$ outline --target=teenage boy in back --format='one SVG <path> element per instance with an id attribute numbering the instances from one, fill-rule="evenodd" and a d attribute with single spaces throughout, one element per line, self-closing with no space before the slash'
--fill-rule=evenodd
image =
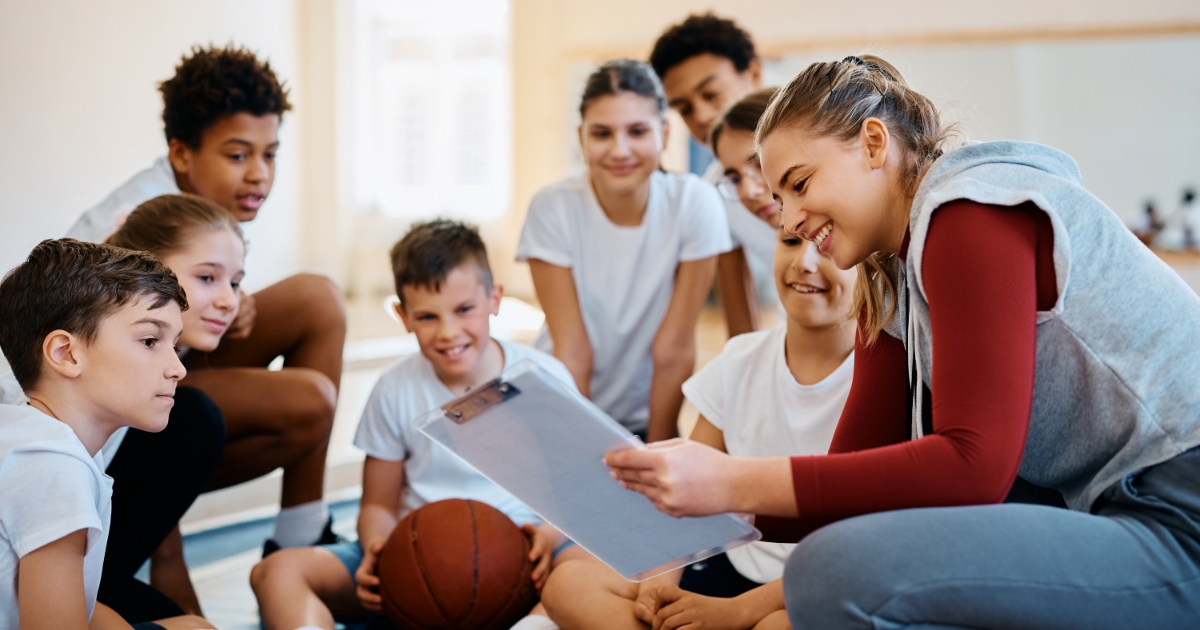
<path id="1" fill-rule="evenodd" d="M 408 330 L 416 335 L 421 352 L 401 360 L 382 374 L 369 399 L 353 443 L 366 452 L 357 542 L 282 551 L 260 562 L 250 577 L 266 629 L 333 628 L 334 620 L 358 620 L 382 610 L 375 568 L 377 554 L 401 518 L 426 504 L 450 498 L 472 499 L 486 503 L 505 513 L 531 537 L 535 584 L 539 589 L 547 576 L 555 549 L 569 546 L 567 539 L 537 516 L 517 499 L 416 429 L 415 421 L 433 409 L 498 376 L 507 366 L 530 359 L 574 390 L 572 374 L 556 359 L 533 348 L 491 338 L 488 316 L 498 313 L 503 288 L 493 283 L 485 246 L 476 230 L 457 222 L 438 220 L 414 226 L 390 253 L 398 298 L 396 312 Z M 524 628 L 556 628 L 547 617 L 534 615 L 521 622 Z M 564 560 L 580 550 L 574 547 L 558 557 Z"/>
<path id="2" fill-rule="evenodd" d="M 762 67 L 751 36 L 733 21 L 706 13 L 690 15 L 682 22 L 669 28 L 656 40 L 649 62 L 661 80 L 670 106 L 682 117 L 692 136 L 691 149 L 702 153 L 707 166 L 696 172 L 715 186 L 726 176 L 720 161 L 712 159 L 710 149 L 711 131 L 726 110 L 745 96 L 762 86 Z M 770 302 L 775 302 L 772 272 L 776 239 L 775 230 L 745 209 L 735 195 L 725 194 L 726 209 L 734 249 L 718 257 L 717 288 L 724 308 L 730 337 L 758 329 L 757 305 L 759 292 Z"/>
<path id="3" fill-rule="evenodd" d="M 323 495 L 326 449 L 331 431 L 341 374 L 346 325 L 341 293 L 326 277 L 300 273 L 250 295 L 240 291 L 238 316 L 214 352 L 191 351 L 184 357 L 190 373 L 185 383 L 208 395 L 223 414 L 226 435 L 225 452 L 206 490 L 229 487 L 283 468 L 280 510 L 272 537 L 264 546 L 264 554 L 279 548 L 335 541 Z M 173 76 L 160 84 L 167 153 L 84 213 L 70 229 L 67 236 L 93 242 L 103 242 L 139 204 L 164 194 L 193 193 L 219 204 L 241 222 L 253 221 L 272 190 L 282 117 L 291 109 L 288 90 L 269 64 L 247 49 L 231 46 L 196 48 L 180 60 Z M 173 558 L 168 571 L 186 584 L 187 578 L 178 532 L 172 534 L 154 559 Z M 126 461 L 143 459 L 144 455 L 113 441 L 105 449 L 109 463 L 121 454 Z M 122 501 L 117 500 L 114 522 L 126 522 Z M 283 370 L 263 370 L 278 356 L 284 356 Z M 132 557 L 121 566 L 140 566 L 144 558 Z M 175 589 L 163 589 L 183 605 Z M 119 549 L 118 555 L 134 554 L 134 550 Z"/>
<path id="4" fill-rule="evenodd" d="M 8 273 L 0 284 L 0 347 L 29 403 L 20 405 L 0 405 L 0 630 L 37 629 L 130 628 L 119 615 L 96 601 L 108 536 L 113 480 L 102 472 L 101 446 L 122 426 L 158 433 L 166 426 L 177 383 L 186 373 L 173 348 L 182 330 L 181 311 L 187 308 L 186 298 L 173 273 L 148 254 L 67 239 L 40 243 L 24 263 Z M 137 626 L 141 628 L 211 628 L 199 617 L 179 617 Z"/>

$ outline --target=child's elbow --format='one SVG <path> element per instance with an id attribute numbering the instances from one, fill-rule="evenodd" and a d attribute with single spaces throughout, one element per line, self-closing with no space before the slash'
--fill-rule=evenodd
<path id="1" fill-rule="evenodd" d="M 583 344 L 579 346 L 564 348 L 558 357 L 571 373 L 577 377 L 590 378 L 593 367 L 594 356 L 591 347 Z"/>
<path id="2" fill-rule="evenodd" d="M 694 368 L 695 358 L 695 347 L 694 340 L 682 340 L 664 341 L 656 342 L 652 348 L 652 360 L 656 371 L 669 371 L 686 368 L 690 370 Z"/>

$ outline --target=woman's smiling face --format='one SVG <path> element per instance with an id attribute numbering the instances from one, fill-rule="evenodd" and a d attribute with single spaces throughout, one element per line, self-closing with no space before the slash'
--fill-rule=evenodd
<path id="1" fill-rule="evenodd" d="M 777 130 L 763 140 L 759 153 L 762 171 L 775 199 L 781 204 L 783 230 L 811 241 L 841 269 L 850 269 L 876 251 L 887 251 L 894 247 L 896 224 L 897 181 L 896 166 L 900 163 L 885 127 L 876 119 L 868 119 L 858 137 L 849 141 L 827 136 L 815 136 L 799 125 L 791 125 Z"/>

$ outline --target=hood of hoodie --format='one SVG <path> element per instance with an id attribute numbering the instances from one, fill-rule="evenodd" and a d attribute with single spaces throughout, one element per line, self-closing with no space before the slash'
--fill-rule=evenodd
<path id="1" fill-rule="evenodd" d="M 963 175 L 970 177 L 969 171 L 978 167 L 1004 164 L 1035 169 L 1044 173 L 1062 178 L 1077 186 L 1084 185 L 1077 164 L 1073 158 L 1058 149 L 1036 143 L 1008 140 L 988 142 L 969 141 L 959 148 L 949 151 L 931 165 L 918 189 L 917 198 L 923 197 L 922 193 L 934 190 L 950 180 Z"/>

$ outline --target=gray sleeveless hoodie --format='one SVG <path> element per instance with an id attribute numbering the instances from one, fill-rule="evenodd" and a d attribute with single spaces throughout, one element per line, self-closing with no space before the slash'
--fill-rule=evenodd
<path id="1" fill-rule="evenodd" d="M 1052 310 L 1038 313 L 1035 382 L 1029 431 L 1019 474 L 1030 482 L 1060 491 L 1071 509 L 1086 511 L 1106 488 L 1130 473 L 1167 460 L 1200 443 L 1200 298 L 1164 263 L 1134 237 L 1109 208 L 1084 188 L 1077 166 L 1069 156 L 1052 148 L 1023 141 L 972 143 L 944 155 L 931 166 L 917 192 L 912 209 L 908 255 L 900 274 L 900 308 L 886 333 L 904 341 L 926 386 L 931 383 L 930 312 L 920 272 L 925 241 L 933 212 L 944 203 L 962 199 L 1008 207 L 1031 201 L 1047 214 L 1052 224 L 1058 298 Z M 917 338 L 916 354 L 907 342 L 909 329 Z"/>

